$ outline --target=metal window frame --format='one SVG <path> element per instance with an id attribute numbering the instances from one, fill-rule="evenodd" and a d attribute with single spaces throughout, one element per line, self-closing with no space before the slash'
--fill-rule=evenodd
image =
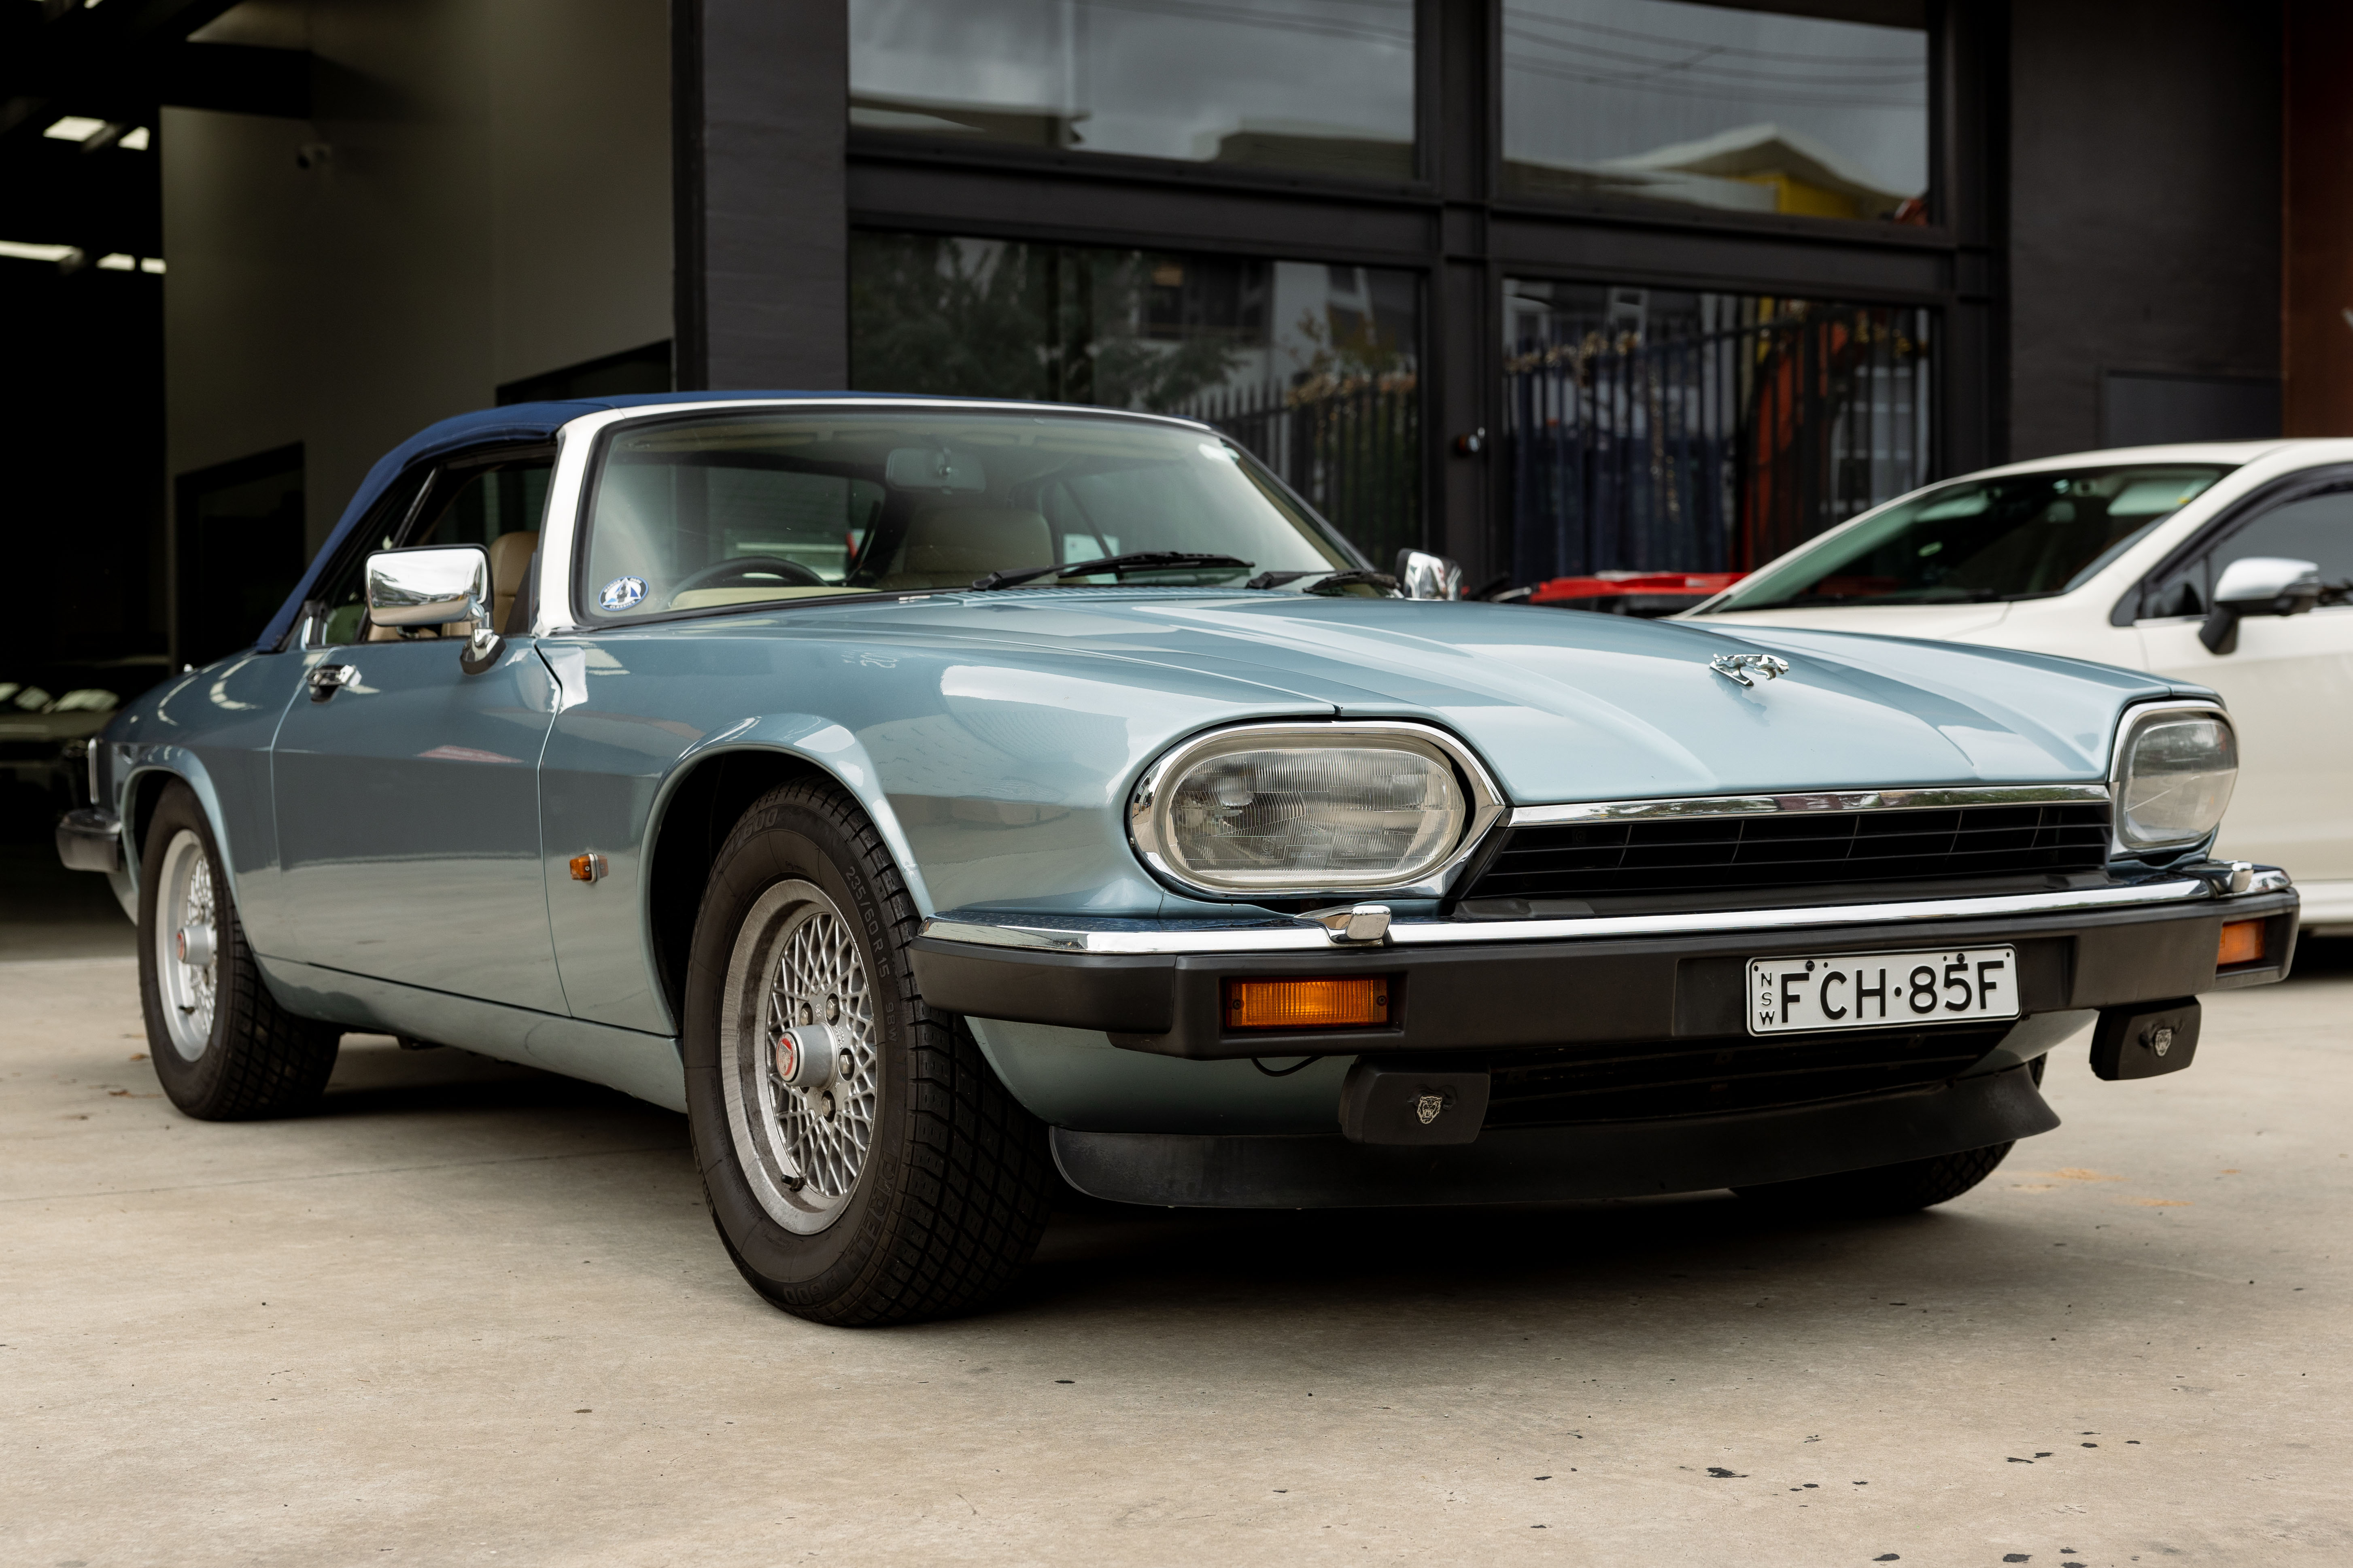
<path id="1" fill-rule="evenodd" d="M 1990 9 L 1929 0 L 1931 226 L 1916 228 L 1816 218 L 1533 202 L 1501 196 L 1502 0 L 1419 0 L 1416 28 L 1417 180 L 1385 184 L 1105 154 L 944 145 L 867 131 L 845 138 L 849 227 L 1406 268 L 1419 275 L 1423 544 L 1462 561 L 1470 582 L 1484 582 L 1507 562 L 1508 521 L 1495 511 L 1502 487 L 1491 442 L 1476 454 L 1457 453 L 1456 437 L 1501 428 L 1501 289 L 1504 276 L 1783 296 L 1936 310 L 1939 334 L 1928 479 L 2002 460 L 2005 361 L 2000 182 L 2007 24 Z"/>

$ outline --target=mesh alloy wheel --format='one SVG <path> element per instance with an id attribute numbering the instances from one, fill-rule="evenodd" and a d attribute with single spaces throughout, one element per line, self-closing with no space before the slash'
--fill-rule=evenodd
<path id="1" fill-rule="evenodd" d="M 849 925 L 830 898 L 812 882 L 787 879 L 766 889 L 743 923 L 730 960 L 722 1015 L 721 1065 L 729 1125 L 738 1157 L 765 1213 L 786 1230 L 811 1236 L 832 1226 L 858 1188 L 873 1139 L 878 1097 L 878 1068 L 871 979 Z"/>
<path id="2" fill-rule="evenodd" d="M 217 993 L 217 907 L 210 860 L 196 832 L 183 827 L 174 835 L 164 851 L 154 936 L 154 964 L 161 994 L 163 1022 L 170 1043 L 182 1058 L 193 1062 L 204 1054 L 213 1037 Z"/>

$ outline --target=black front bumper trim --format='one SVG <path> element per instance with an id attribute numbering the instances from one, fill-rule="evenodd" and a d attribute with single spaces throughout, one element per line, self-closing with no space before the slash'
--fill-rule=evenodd
<path id="1" fill-rule="evenodd" d="M 2293 954 L 2299 898 L 2293 890 L 2048 913 L 1669 935 L 1345 948 L 1310 952 L 1113 954 L 1003 947 L 925 936 L 913 943 L 915 978 L 928 1005 L 973 1016 L 1102 1031 L 1124 1048 L 1196 1059 L 1498 1050 L 1730 1036 L 1745 1031 L 1746 965 L 1750 958 L 2010 944 L 2018 949 L 2020 1005 L 2024 1015 L 2134 1005 L 2285 977 Z M 1227 977 L 1388 975 L 1395 1024 L 1383 1029 L 1227 1033 L 1220 990 Z M 2265 918 L 2267 948 L 2277 965 L 2217 976 L 2214 962 L 2222 921 Z"/>
<path id="2" fill-rule="evenodd" d="M 1355 1142 L 1340 1135 L 1253 1136 L 1093 1132 L 1054 1128 L 1050 1144 L 1061 1174 L 1081 1191 L 1109 1201 L 1161 1206 L 1232 1208 L 1367 1207 L 1541 1202 L 1672 1194 L 1777 1183 L 1992 1146 L 2052 1130 L 2060 1121 L 2035 1089 L 2030 1068 L 2021 1068 L 1918 1090 L 1733 1115 L 1489 1131 L 1471 1144 L 1387 1145 Z"/>

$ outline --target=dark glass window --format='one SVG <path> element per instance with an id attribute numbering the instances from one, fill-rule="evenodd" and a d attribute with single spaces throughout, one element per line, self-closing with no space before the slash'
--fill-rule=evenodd
<path id="1" fill-rule="evenodd" d="M 2231 563 L 2252 557 L 2276 557 L 2315 562 L 2324 583 L 2338 592 L 2332 604 L 2353 585 L 2353 488 L 2303 498 L 2266 510 L 2235 531 L 2207 553 L 2168 575 L 2144 597 L 2143 616 L 2201 616 L 2211 607 L 2213 584 Z"/>
<path id="2" fill-rule="evenodd" d="M 1418 365 L 1419 289 L 1415 274 L 1396 269 L 883 233 L 858 233 L 851 245 L 851 381 L 860 390 L 1018 398 L 1135 408 L 1194 417 L 1217 426 L 1267 464 L 1377 563 L 1421 541 Z"/>
<path id="3" fill-rule="evenodd" d="M 2081 584 L 2227 471 L 2209 465 L 2163 465 L 2052 471 L 1947 484 L 1883 511 L 1742 582 L 1717 608 L 1727 612 L 1836 603 L 1969 603 L 2029 598 L 2066 592 Z"/>
<path id="4" fill-rule="evenodd" d="M 492 625 L 512 632 L 512 615 L 536 551 L 553 461 L 550 457 L 529 457 L 492 465 L 463 465 L 405 476 L 385 492 L 349 555 L 307 606 L 311 646 L 343 646 L 366 640 L 387 640 L 398 635 L 387 628 L 372 628 L 364 612 L 364 566 L 366 556 L 377 550 L 430 545 L 476 544 L 485 548 L 491 558 L 493 593 Z"/>
<path id="5" fill-rule="evenodd" d="M 850 0 L 850 123 L 855 129 L 950 142 L 1098 152 L 1391 181 L 1414 176 L 1414 0 Z"/>
<path id="6" fill-rule="evenodd" d="M 1924 310 L 1578 283 L 1505 281 L 1505 458 L 1515 577 L 1522 582 L 1609 571 L 1747 571 L 1827 528 L 1925 482 L 1931 450 L 1931 313 Z"/>
<path id="7" fill-rule="evenodd" d="M 1504 0 L 1504 187 L 1518 195 L 1631 199 L 1747 212 L 1913 223 L 1926 221 L 1929 51 L 1921 3 L 1821 6 L 1821 10 L 1880 12 L 1878 24 L 1774 13 L 1808 11 L 1802 3 L 1766 9 L 1655 0 Z"/>

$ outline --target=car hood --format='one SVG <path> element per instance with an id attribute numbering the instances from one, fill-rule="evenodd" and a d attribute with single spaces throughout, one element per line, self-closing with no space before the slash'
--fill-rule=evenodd
<path id="1" fill-rule="evenodd" d="M 1730 628 L 1508 605 L 1249 594 L 1226 596 L 1065 589 L 839 607 L 774 617 L 765 624 L 789 635 L 872 636 L 926 643 L 968 641 L 1052 650 L 1060 663 L 1126 662 L 1139 689 L 1137 722 L 1150 723 L 1148 665 L 1228 683 L 1235 699 L 1259 712 L 1288 693 L 1303 714 L 1428 719 L 1452 729 L 1484 757 L 1509 797 L 1525 803 L 1840 788 L 2101 780 L 2106 774 L 2113 726 L 2123 704 L 2179 689 L 2147 675 L 2062 658 L 1921 640 L 1783 628 Z M 1719 654 L 1774 652 L 1789 662 L 1787 675 L 1745 687 L 1709 668 Z"/>

